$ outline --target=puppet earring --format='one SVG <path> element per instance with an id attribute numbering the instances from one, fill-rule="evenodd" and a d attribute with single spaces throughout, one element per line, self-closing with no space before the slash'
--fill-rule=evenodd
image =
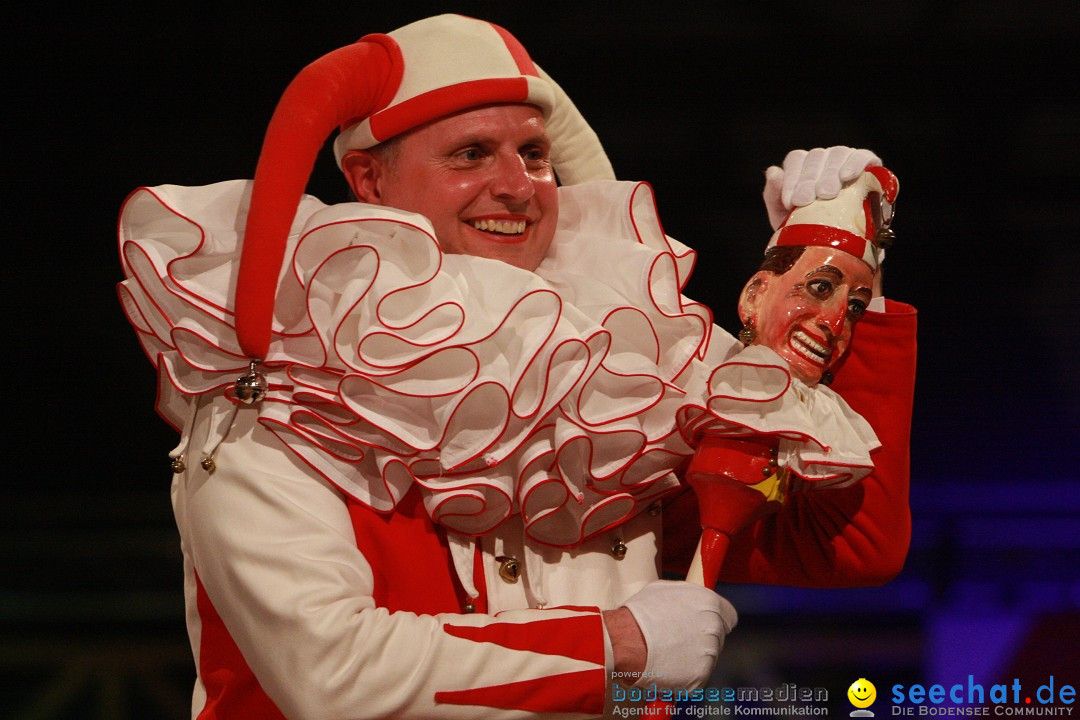
<path id="1" fill-rule="evenodd" d="M 753 319 L 748 319 L 743 328 L 739 331 L 738 336 L 739 341 L 745 346 L 749 346 L 756 340 L 757 334 Z"/>

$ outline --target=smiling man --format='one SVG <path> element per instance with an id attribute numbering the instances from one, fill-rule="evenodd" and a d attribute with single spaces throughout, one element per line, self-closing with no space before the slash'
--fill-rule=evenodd
<path id="1" fill-rule="evenodd" d="M 546 255 L 555 233 L 558 216 L 558 190 L 551 158 L 551 144 L 540 109 L 529 105 L 501 104 L 466 110 L 426 123 L 391 141 L 393 146 L 379 151 L 351 150 L 343 156 L 342 166 L 353 192 L 360 201 L 418 212 L 430 219 L 443 252 L 488 257 L 532 272 Z"/>
<path id="2" fill-rule="evenodd" d="M 174 508 L 182 539 L 189 628 L 197 669 L 194 718 L 454 718 L 591 717 L 615 714 L 613 682 L 690 689 L 706 682 L 736 617 L 731 605 L 704 586 L 658 579 L 664 505 L 683 489 L 676 471 L 691 454 L 676 419 L 701 396 L 709 371 L 738 348 L 704 308 L 680 296 L 693 264 L 693 251 L 663 234 L 648 186 L 614 181 L 609 162 L 584 120 L 511 35 L 492 23 L 440 15 L 335 51 L 307 67 L 287 89 L 268 129 L 254 182 L 233 181 L 197 188 L 165 186 L 133 192 L 121 213 L 120 240 L 127 278 L 119 290 L 129 318 L 160 373 L 159 410 L 182 434 L 172 455 Z M 895 548 L 859 555 L 873 570 L 864 573 L 831 546 L 865 534 L 869 522 L 905 523 L 904 509 L 876 502 L 854 507 L 842 496 L 843 523 L 798 524 L 805 542 L 820 549 L 825 567 L 792 567 L 767 543 L 750 537 L 731 572 L 790 583 L 809 571 L 818 582 L 876 580 L 897 570 Z M 316 153 L 336 127 L 335 154 L 359 202 L 328 206 L 302 194 Z M 813 152 L 781 176 L 829 186 L 860 173 L 872 154 L 838 148 Z M 903 437 L 873 480 L 892 496 L 907 493 Z M 903 427 L 907 386 L 901 381 L 880 390 L 879 406 Z M 912 328 L 905 324 L 895 345 L 910 355 Z"/>

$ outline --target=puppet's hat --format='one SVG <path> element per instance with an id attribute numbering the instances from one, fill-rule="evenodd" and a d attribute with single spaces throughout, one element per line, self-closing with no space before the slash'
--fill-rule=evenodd
<path id="1" fill-rule="evenodd" d="M 266 359 L 272 335 L 273 307 L 290 227 L 316 158 L 329 135 L 337 128 L 343 131 L 334 148 L 338 161 L 350 149 L 366 149 L 429 121 L 466 109 L 493 103 L 524 103 L 537 106 L 544 114 L 552 141 L 552 163 L 563 184 L 615 176 L 596 136 L 561 89 L 533 63 L 522 45 L 507 31 L 491 23 L 458 15 L 440 15 L 410 24 L 388 34 L 367 35 L 355 43 L 326 54 L 303 69 L 285 90 L 269 124 L 256 170 L 237 281 L 235 303 L 237 339 L 248 358 Z"/>
<path id="2" fill-rule="evenodd" d="M 819 199 L 805 206 L 795 208 L 770 239 L 767 249 L 776 246 L 822 246 L 838 248 L 862 259 L 875 271 L 879 267 L 882 251 L 891 241 L 892 233 L 890 227 L 899 186 L 898 180 L 892 172 L 880 165 L 868 168 L 858 177 L 844 185 L 836 197 L 831 199 Z"/>

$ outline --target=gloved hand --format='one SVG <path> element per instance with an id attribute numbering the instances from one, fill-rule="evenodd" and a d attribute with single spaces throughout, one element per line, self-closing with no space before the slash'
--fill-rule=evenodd
<path id="1" fill-rule="evenodd" d="M 855 179 L 868 167 L 883 164 L 871 150 L 850 148 L 845 146 L 834 146 L 829 148 L 817 148 L 810 150 L 792 150 L 785 158 L 782 168 L 773 165 L 766 170 L 766 180 L 763 195 L 771 226 L 775 231 L 793 208 L 807 205 L 817 199 L 830 199 L 837 196 L 843 183 Z"/>
<path id="2" fill-rule="evenodd" d="M 636 620 L 645 639 L 648 653 L 644 671 L 637 685 L 648 685 L 655 683 L 658 687 L 696 689 L 708 681 L 724 642 L 724 638 L 737 624 L 737 612 L 728 601 L 716 593 L 702 586 L 682 581 L 659 580 L 650 583 L 624 603 Z"/>

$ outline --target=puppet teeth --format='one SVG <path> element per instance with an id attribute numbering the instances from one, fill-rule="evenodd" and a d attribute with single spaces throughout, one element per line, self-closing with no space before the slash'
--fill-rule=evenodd
<path id="1" fill-rule="evenodd" d="M 832 354 L 830 349 L 826 346 L 814 340 L 808 335 L 801 331 L 795 331 L 792 335 L 792 340 L 797 342 L 803 347 L 798 349 L 802 349 L 807 351 L 823 361 L 827 360 Z"/>
<path id="2" fill-rule="evenodd" d="M 525 231 L 526 221 L 517 221 L 486 219 L 469 221 L 473 227 L 482 231 L 493 232 L 503 234 L 521 234 Z"/>

